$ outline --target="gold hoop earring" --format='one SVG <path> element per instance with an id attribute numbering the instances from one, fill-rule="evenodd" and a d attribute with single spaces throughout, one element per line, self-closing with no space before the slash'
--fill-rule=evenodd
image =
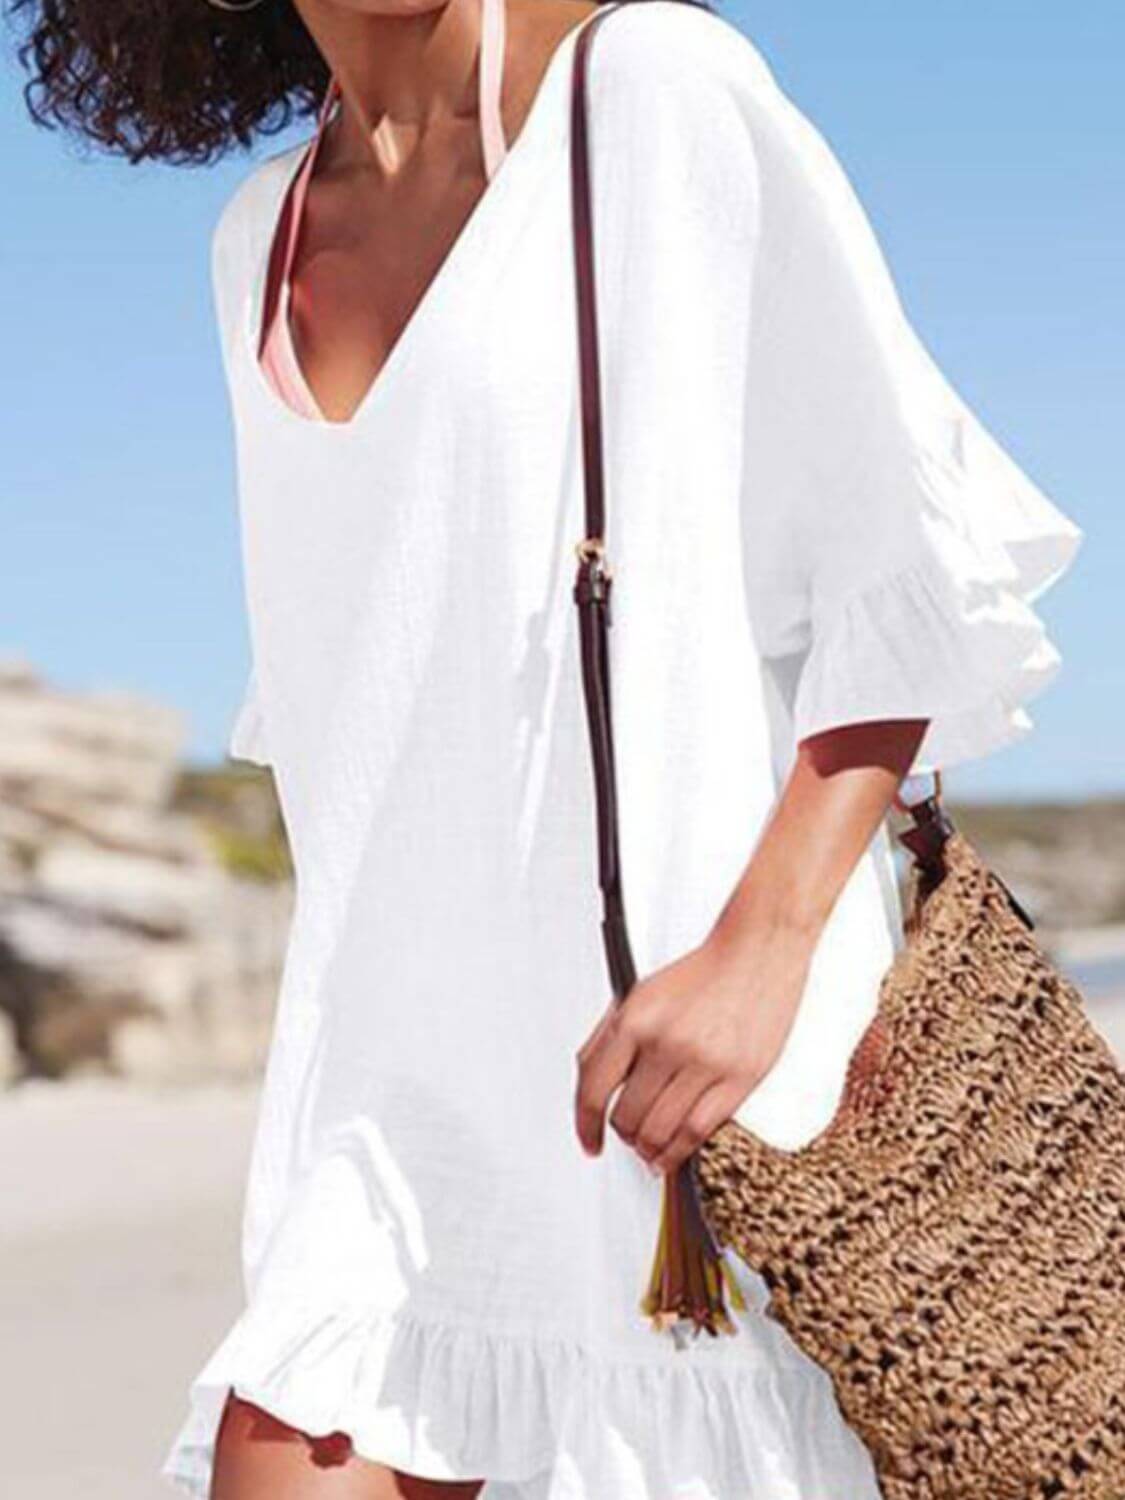
<path id="1" fill-rule="evenodd" d="M 231 13 L 241 13 L 255 10 L 264 0 L 243 0 L 243 3 L 236 3 L 236 0 L 207 0 L 208 4 L 217 9 Z"/>

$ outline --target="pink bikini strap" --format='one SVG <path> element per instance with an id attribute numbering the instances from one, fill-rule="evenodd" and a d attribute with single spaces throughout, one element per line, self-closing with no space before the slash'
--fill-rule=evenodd
<path id="1" fill-rule="evenodd" d="M 331 75 L 318 111 L 315 133 L 305 149 L 298 172 L 290 183 L 281 206 L 278 227 L 280 232 L 275 235 L 269 258 L 263 295 L 258 354 L 259 361 L 265 359 L 282 309 L 281 295 L 288 286 L 299 233 L 307 187 L 330 112 L 339 95 L 339 87 L 336 78 Z"/>
<path id="2" fill-rule="evenodd" d="M 505 49 L 506 19 L 506 0 L 481 0 L 481 39 L 478 76 L 479 117 L 486 177 L 491 180 L 504 158 L 507 148 L 501 116 L 501 91 Z"/>
<path id="3" fill-rule="evenodd" d="M 318 111 L 316 129 L 292 188 L 286 212 L 286 228 L 278 288 L 288 286 L 298 240 L 308 185 L 324 133 L 324 129 L 340 92 L 336 77 L 331 76 Z"/>
<path id="4" fill-rule="evenodd" d="M 491 180 L 506 155 L 507 147 L 501 116 L 501 99 L 506 30 L 506 0 L 479 0 L 481 11 L 480 29 L 481 35 L 478 65 L 478 110 L 486 179 Z M 330 78 L 318 111 L 316 128 L 281 211 L 284 233 L 275 244 L 268 273 L 259 356 L 264 350 L 282 289 L 288 286 L 297 245 L 307 189 L 327 121 L 340 94 L 338 81 L 333 74 Z"/>

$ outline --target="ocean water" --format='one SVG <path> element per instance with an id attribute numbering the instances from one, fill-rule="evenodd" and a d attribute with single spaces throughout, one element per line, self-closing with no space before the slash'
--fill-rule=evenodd
<path id="1" fill-rule="evenodd" d="M 1125 953 L 1090 960 L 1061 962 L 1059 966 L 1063 973 L 1072 980 L 1088 999 L 1095 1000 L 1118 998 L 1125 1008 Z"/>

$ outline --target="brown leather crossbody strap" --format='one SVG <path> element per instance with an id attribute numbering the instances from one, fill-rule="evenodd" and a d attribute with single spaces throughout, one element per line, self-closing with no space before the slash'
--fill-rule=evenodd
<path id="1" fill-rule="evenodd" d="M 594 32 L 610 12 L 643 0 L 614 0 L 581 25 L 573 58 L 570 149 L 573 243 L 576 282 L 582 427 L 585 537 L 577 544 L 578 566 L 573 592 L 578 611 L 583 689 L 595 782 L 598 873 L 602 905 L 602 935 L 613 994 L 620 1002 L 635 985 L 637 976 L 626 927 L 619 850 L 617 789 L 611 708 L 609 639 L 611 578 L 605 550 L 606 506 L 587 107 L 587 69 Z M 656 1328 L 731 1333 L 737 1328 L 724 1300 L 728 1294 L 734 1308 L 746 1307 L 703 1211 L 690 1157 L 665 1177 L 663 1206 L 656 1254 L 642 1308 Z M 916 827 L 902 837 L 922 870 L 939 872 L 940 854 L 951 826 L 938 800 L 936 778 L 934 796 L 909 808 Z"/>
<path id="2" fill-rule="evenodd" d="M 577 547 L 578 565 L 573 594 L 578 610 L 583 689 L 595 782 L 599 883 L 602 905 L 602 934 L 611 985 L 617 999 L 622 999 L 635 982 L 636 974 L 626 929 L 620 866 L 615 763 L 610 696 L 608 631 L 610 620 L 611 575 L 605 558 L 605 502 L 597 316 L 595 287 L 586 90 L 589 50 L 595 30 L 622 1 L 618 0 L 583 24 L 577 38 L 572 71 L 570 153 L 576 301 L 578 323 L 583 462 L 585 534 Z"/>
<path id="3" fill-rule="evenodd" d="M 611 11 L 643 0 L 618 0 L 583 24 L 574 52 L 571 127 L 571 175 L 580 367 L 586 534 L 577 546 L 578 568 L 573 591 L 578 610 L 583 688 L 595 782 L 599 882 L 602 905 L 601 927 L 607 966 L 615 999 L 621 1002 L 635 984 L 637 976 L 626 927 L 619 851 L 617 792 L 610 695 L 609 642 L 611 576 L 605 553 L 605 502 L 586 85 L 589 51 L 595 29 Z M 724 1298 L 727 1292 L 736 1308 L 745 1304 L 702 1213 L 689 1158 L 664 1179 L 664 1199 L 654 1262 L 641 1307 L 656 1328 L 706 1330 L 712 1334 L 735 1329 Z"/>
<path id="4" fill-rule="evenodd" d="M 645 0 L 613 0 L 580 26 L 573 57 L 570 150 L 573 243 L 579 345 L 585 534 L 578 546 L 579 567 L 573 593 L 579 609 L 583 683 L 596 790 L 599 880 L 603 904 L 602 927 L 608 967 L 615 995 L 621 999 L 636 980 L 626 927 L 622 895 L 617 810 L 617 791 L 610 698 L 608 632 L 610 621 L 611 574 L 605 551 L 606 509 L 603 457 L 602 419 L 588 129 L 587 76 L 590 50 L 597 27 L 614 11 Z M 919 862 L 935 865 L 951 826 L 940 800 L 941 776 L 935 772 L 933 795 L 911 807 L 896 797 L 896 807 L 912 816 L 915 827 L 899 836 Z M 709 11 L 700 0 L 683 1 Z"/>
<path id="5" fill-rule="evenodd" d="M 614 0 L 583 25 L 578 35 L 574 54 L 571 99 L 571 160 L 572 214 L 579 339 L 586 538 L 604 540 L 605 518 L 599 356 L 593 254 L 593 234 L 588 136 L 587 82 L 589 51 L 595 31 L 612 11 L 620 8 L 621 0 Z"/>
<path id="6" fill-rule="evenodd" d="M 579 562 L 573 593 L 578 607 L 583 687 L 595 783 L 598 850 L 598 874 L 602 905 L 602 936 L 613 993 L 620 1000 L 635 983 L 636 973 L 626 927 L 620 867 L 617 790 L 610 694 L 608 629 L 610 622 L 611 574 L 605 551 L 606 512 L 602 432 L 602 417 L 588 127 L 587 82 L 589 55 L 595 32 L 611 12 L 645 0 L 612 0 L 583 24 L 577 36 L 572 69 L 570 153 L 573 246 L 578 330 L 584 491 L 584 535 L 577 548 Z"/>

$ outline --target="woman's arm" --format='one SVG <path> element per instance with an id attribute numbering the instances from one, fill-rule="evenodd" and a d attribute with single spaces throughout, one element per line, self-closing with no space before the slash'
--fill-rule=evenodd
<path id="1" fill-rule="evenodd" d="M 681 958 L 637 983 L 620 1005 L 614 1001 L 578 1053 L 577 1131 L 584 1150 L 597 1155 L 603 1144 L 606 1113 L 612 1094 L 624 1084 L 609 1117 L 611 1126 L 659 1173 L 671 1171 L 730 1116 L 775 1064 L 797 1012 L 813 951 L 836 899 L 879 826 L 922 741 L 928 721 L 916 719 L 846 725 L 802 740 L 781 797 L 743 874 L 704 942 Z"/>

